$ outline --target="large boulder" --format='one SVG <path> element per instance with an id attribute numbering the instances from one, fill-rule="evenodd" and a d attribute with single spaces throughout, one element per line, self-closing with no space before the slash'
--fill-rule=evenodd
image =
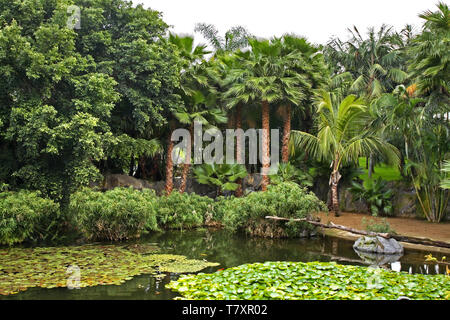
<path id="1" fill-rule="evenodd" d="M 348 189 L 349 188 L 341 188 L 340 191 L 340 199 L 344 199 L 340 202 L 341 206 L 341 210 L 347 212 L 357 212 L 359 213 L 364 212 L 368 212 L 368 207 L 366 203 L 362 200 L 355 197 L 353 195 Z"/>
<path id="2" fill-rule="evenodd" d="M 394 239 L 387 239 L 380 236 L 362 236 L 354 243 L 353 248 L 356 250 L 364 252 L 383 254 L 398 254 L 403 253 L 403 246 Z"/>
<path id="3" fill-rule="evenodd" d="M 103 182 L 103 190 L 111 190 L 117 187 L 132 187 L 135 189 L 141 190 L 145 187 L 144 184 L 143 180 L 137 179 L 133 177 L 127 175 L 119 174 L 107 174 L 109 175 L 105 175 L 105 178 Z"/>

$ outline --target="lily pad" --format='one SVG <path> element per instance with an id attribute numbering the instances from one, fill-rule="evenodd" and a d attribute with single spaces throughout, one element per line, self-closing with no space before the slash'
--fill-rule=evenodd
<path id="1" fill-rule="evenodd" d="M 211 274 L 183 275 L 176 281 L 170 282 L 166 287 L 175 291 L 182 295 L 176 299 L 220 299 L 224 297 L 231 300 L 254 299 L 312 299 L 316 300 L 335 299 L 371 300 L 394 299 L 407 295 L 411 299 L 450 299 L 450 277 L 443 275 L 433 275 L 411 274 L 403 272 L 395 272 L 382 269 L 323 262 L 266 262 L 262 263 L 247 264 L 215 272 Z"/>
<path id="2" fill-rule="evenodd" d="M 178 273 L 197 272 L 209 266 L 217 266 L 218 264 L 200 260 L 188 259 L 184 256 L 158 253 L 159 249 L 154 245 L 137 244 L 133 245 L 89 245 L 65 247 L 17 248 L 0 249 L 0 295 L 7 295 L 17 293 L 31 287 L 51 288 L 72 286 L 80 288 L 101 285 L 119 285 L 135 276 L 142 274 L 155 274 L 159 272 L 174 272 Z"/>

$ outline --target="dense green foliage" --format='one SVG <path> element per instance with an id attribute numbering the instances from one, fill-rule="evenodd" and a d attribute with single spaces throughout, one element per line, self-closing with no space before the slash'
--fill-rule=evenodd
<path id="1" fill-rule="evenodd" d="M 132 154 L 112 154 L 116 145 L 125 139 L 139 145 L 144 145 L 154 137 L 153 133 L 168 121 L 164 118 L 169 109 L 181 104 L 173 89 L 179 85 L 179 60 L 173 48 L 163 36 L 168 26 L 159 18 L 159 13 L 121 0 L 31 1 L 13 1 L 1 0 L 0 5 L 0 71 L 3 76 L 0 80 L 0 127 L 1 169 L 0 180 L 16 187 L 41 190 L 44 195 L 67 205 L 71 193 L 81 186 L 100 178 L 101 171 L 122 169 L 124 160 L 129 168 L 140 157 L 149 153 L 137 147 Z M 73 2 L 81 8 L 81 29 L 68 29 L 67 24 L 69 16 L 67 9 Z"/>
<path id="2" fill-rule="evenodd" d="M 4 192 L 0 193 L 0 245 L 4 244 L 9 245 L 26 241 L 53 240 L 57 235 L 57 229 L 62 226 L 57 225 L 63 221 L 60 217 L 59 205 L 51 200 L 42 198 L 38 192 L 18 191 L 20 192 Z"/>
<path id="3" fill-rule="evenodd" d="M 116 188 L 105 193 L 85 188 L 73 194 L 67 210 L 60 210 L 59 205 L 51 200 L 39 197 L 37 193 L 26 191 L 0 193 L 0 207 L 2 218 L 0 226 L 1 244 L 11 244 L 34 240 L 54 240 L 55 237 L 70 233 L 90 241 L 103 240 L 114 241 L 137 238 L 147 233 L 169 229 L 189 229 L 203 226 L 209 223 L 225 226 L 229 230 L 235 232 L 244 230 L 251 234 L 271 237 L 298 236 L 302 231 L 311 229 L 310 225 L 303 223 L 273 223 L 264 221 L 265 215 L 276 215 L 288 218 L 298 218 L 311 217 L 315 212 L 326 209 L 325 205 L 312 193 L 292 182 L 288 182 L 271 186 L 267 192 L 255 192 L 243 198 L 221 197 L 215 200 L 206 196 L 175 192 L 167 196 L 158 197 L 152 189 L 136 190 L 132 188 Z"/>
<path id="4" fill-rule="evenodd" d="M 201 165 L 197 166 L 193 169 L 193 172 L 197 182 L 201 184 L 205 184 L 215 186 L 218 194 L 227 191 L 233 191 L 237 189 L 239 185 L 236 182 L 240 179 L 247 177 L 247 172 L 245 166 L 237 164 L 206 164 Z"/>
<path id="5" fill-rule="evenodd" d="M 312 176 L 308 173 L 300 169 L 295 167 L 292 163 L 281 163 L 278 168 L 277 174 L 270 175 L 270 180 L 272 184 L 278 184 L 284 182 L 294 182 L 304 187 L 311 187 L 313 184 L 313 180 Z"/>
<path id="6" fill-rule="evenodd" d="M 364 34 L 354 26 L 348 40 L 332 39 L 324 46 L 311 44 L 306 38 L 292 35 L 259 40 L 242 27 L 230 28 L 222 38 L 212 24 L 197 24 L 196 30 L 204 35 L 212 48 L 196 43 L 194 37 L 170 34 L 159 12 L 122 0 L 72 0 L 14 1 L 0 0 L 0 72 L 4 75 L 0 80 L 0 184 L 8 184 L 11 190 L 39 190 L 43 196 L 58 202 L 64 210 L 69 204 L 71 194 L 111 173 L 127 174 L 138 178 L 167 181 L 166 190 L 169 194 L 173 188 L 174 167 L 170 152 L 174 142 L 168 140 L 173 130 L 181 127 L 192 130 L 194 120 L 199 120 L 207 128 L 257 128 L 260 122 L 265 133 L 272 128 L 283 128 L 281 155 L 283 164 L 289 161 L 288 149 L 304 156 L 295 166 L 308 173 L 326 165 L 332 181 L 332 193 L 336 193 L 342 167 L 356 168 L 359 156 L 368 156 L 368 176 L 372 177 L 373 170 L 395 162 L 393 171 L 397 172 L 397 155 L 400 165 L 398 178 L 415 187 L 419 209 L 429 221 L 443 220 L 449 202 L 450 192 L 440 187 L 445 175 L 442 169 L 449 156 L 449 93 L 448 82 L 449 12 L 447 4 L 439 3 L 436 10 L 422 13 L 423 28 L 416 34 L 408 24 L 400 33 L 385 24 Z M 301 177 L 287 166 L 271 178 L 274 183 L 291 180 L 310 185 L 310 177 Z M 268 168 L 269 140 L 264 133 L 262 141 L 264 155 L 256 165 L 246 165 L 247 172 L 252 173 Z M 192 172 L 192 155 L 188 152 L 182 167 L 180 193 L 185 191 L 187 178 Z M 244 194 L 238 180 L 217 183 L 200 179 L 217 185 L 220 192 L 235 189 L 237 197 Z M 80 7 L 81 28 L 71 28 L 68 24 L 72 14 L 66 10 L 71 4 Z M 260 188 L 265 191 L 270 181 L 265 175 Z M 314 176 L 313 186 L 321 185 L 323 177 Z M 332 196 L 334 211 L 338 210 L 338 195 Z"/>
<path id="7" fill-rule="evenodd" d="M 386 182 L 380 178 L 376 179 L 370 179 L 362 183 L 358 183 L 352 180 L 352 187 L 348 189 L 351 191 L 354 196 L 366 202 L 370 213 L 375 216 L 379 214 L 386 215 L 393 215 L 393 207 L 391 202 L 393 195 L 393 190 L 388 188 Z"/>
<path id="8" fill-rule="evenodd" d="M 220 202 L 216 207 L 216 218 L 224 224 L 225 228 L 231 231 L 243 230 L 252 235 L 273 237 L 294 236 L 298 236 L 301 231 L 311 229 L 311 225 L 303 222 L 267 222 L 265 216 L 276 216 L 288 218 L 311 218 L 315 212 L 327 210 L 325 204 L 322 202 L 312 193 L 292 182 L 287 182 L 276 185 L 269 186 L 267 192 L 254 192 L 245 197 L 239 198 L 222 198 Z"/>
<path id="9" fill-rule="evenodd" d="M 411 274 L 357 266 L 343 265 L 334 263 L 312 262 L 307 263 L 297 262 L 266 262 L 262 263 L 247 264 L 209 274 L 202 274 L 181 276 L 179 280 L 170 282 L 167 287 L 178 292 L 185 299 L 201 299 L 246 300 L 293 299 L 312 299 L 319 300 L 340 299 L 375 300 L 397 299 L 403 296 L 413 299 L 424 300 L 450 299 L 450 278 L 444 275 L 433 275 Z"/>
<path id="10" fill-rule="evenodd" d="M 142 274 L 155 274 L 159 272 L 172 272 L 176 273 L 197 272 L 207 267 L 214 266 L 218 264 L 199 260 L 188 259 L 184 256 L 158 253 L 159 248 L 153 245 L 137 244 L 133 245 L 92 245 L 61 247 L 16 248 L 0 249 L 0 265 L 2 269 L 0 276 L 0 296 L 14 294 L 32 287 L 52 288 L 63 287 L 81 288 L 102 285 L 119 285 L 135 276 Z"/>
<path id="11" fill-rule="evenodd" d="M 399 32 L 384 24 L 363 34 L 354 26 L 347 41 L 332 38 L 325 46 L 312 44 L 306 38 L 292 35 L 260 40 L 240 26 L 229 29 L 222 38 L 212 24 L 197 24 L 195 30 L 205 36 L 214 52 L 190 36 L 171 34 L 160 13 L 125 0 L 0 0 L 0 245 L 60 240 L 69 234 L 87 241 L 116 241 L 138 238 L 149 232 L 222 225 L 228 231 L 273 238 L 311 235 L 315 228 L 307 222 L 267 220 L 266 216 L 313 219 L 316 211 L 327 211 L 327 206 L 305 187 L 330 187 L 333 211 L 339 215 L 339 187 L 359 174 L 364 183 L 352 182 L 351 193 L 366 202 L 372 215 L 393 215 L 392 194 L 383 180 L 398 180 L 415 191 L 417 208 L 428 221 L 441 222 L 445 217 L 450 199 L 450 87 L 450 11 L 444 2 L 418 16 L 423 19 L 422 29 L 416 34 L 409 25 Z M 238 266 L 211 274 L 189 275 L 167 285 L 188 299 L 396 299 L 403 296 L 413 299 L 450 299 L 449 277 L 429 276 L 330 263 L 270 262 Z M 37 286 L 48 288 L 67 286 L 67 266 L 80 266 L 82 287 L 106 284 L 120 284 L 138 274 L 161 272 L 195 272 L 214 264 L 166 254 L 156 254 L 158 249 L 150 245 L 120 245 L 0 249 L 0 295 L 16 293 Z M 174 169 L 172 132 L 179 127 L 192 132 L 196 120 L 209 130 L 261 128 L 259 162 L 251 165 L 210 163 L 192 166 L 192 149 L 182 154 L 185 163 Z M 165 194 L 159 198 L 151 189 L 116 188 L 102 193 L 86 187 L 116 173 L 154 181 L 166 179 Z M 263 192 L 250 192 L 243 197 L 243 177 L 270 167 L 270 128 L 283 128 L 280 166 L 275 174 L 262 176 L 260 186 Z M 189 174 L 200 183 L 216 188 L 216 199 L 185 192 Z M 363 221 L 368 231 L 393 233 L 387 222 Z M 79 6 L 81 28 L 70 28 L 70 5 Z M 237 148 L 246 148 L 245 138 L 231 152 L 236 155 L 236 163 L 246 163 L 247 155 Z M 173 179 L 181 173 L 180 189 L 173 192 Z M 360 175 L 361 161 L 366 160 L 367 174 Z M 226 196 L 233 190 L 236 196 Z"/>
<path id="12" fill-rule="evenodd" d="M 69 206 L 70 215 L 76 228 L 81 232 L 86 239 L 93 240 L 120 240 L 138 237 L 147 231 L 153 231 L 158 230 L 156 214 L 156 197 L 154 191 L 150 190 L 139 191 L 129 188 L 117 188 L 113 190 L 102 193 L 87 188 L 74 194 Z"/>
<path id="13" fill-rule="evenodd" d="M 205 217 L 212 215 L 214 200 L 208 197 L 185 193 L 173 192 L 169 196 L 161 197 L 156 200 L 156 206 L 158 225 L 165 228 L 186 229 L 203 226 Z"/>
<path id="14" fill-rule="evenodd" d="M 383 25 L 377 30 L 372 27 L 367 30 L 367 36 L 363 37 L 357 27 L 353 25 L 353 30 L 349 29 L 350 37 L 347 41 L 336 38 L 332 39 L 326 46 L 326 59 L 335 74 L 331 83 L 331 88 L 336 92 L 345 95 L 352 93 L 364 96 L 369 100 L 380 95 L 384 92 L 393 90 L 397 84 L 402 83 L 407 77 L 405 61 L 406 58 L 403 50 L 407 43 L 410 34 L 408 26 L 400 33 L 395 32 L 391 26 Z"/>

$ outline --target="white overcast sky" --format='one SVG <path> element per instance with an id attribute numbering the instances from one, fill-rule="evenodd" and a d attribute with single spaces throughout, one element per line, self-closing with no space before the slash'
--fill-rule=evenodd
<path id="1" fill-rule="evenodd" d="M 199 34 L 194 34 L 195 23 L 202 22 L 214 24 L 219 30 L 221 35 L 232 26 L 241 25 L 245 27 L 255 36 L 267 38 L 274 36 L 280 36 L 286 33 L 293 33 L 307 37 L 311 42 L 324 44 L 333 36 L 338 36 L 344 39 L 348 38 L 345 30 L 355 24 L 361 32 L 372 26 L 378 27 L 384 22 L 399 30 L 407 23 L 417 26 L 421 26 L 421 20 L 417 15 L 428 9 L 435 11 L 438 0 L 290 0 L 158 0 L 132 0 L 134 4 L 142 4 L 146 7 L 162 12 L 164 21 L 172 26 L 171 32 L 196 35 L 196 42 L 205 42 Z"/>

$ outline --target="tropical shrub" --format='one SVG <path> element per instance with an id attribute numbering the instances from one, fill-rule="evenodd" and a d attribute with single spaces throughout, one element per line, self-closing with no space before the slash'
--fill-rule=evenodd
<path id="1" fill-rule="evenodd" d="M 155 207 L 157 198 L 153 190 L 143 190 L 141 191 L 130 188 L 117 188 L 103 193 L 86 188 L 72 195 L 69 207 L 70 215 L 74 224 L 86 239 L 91 240 L 120 240 L 133 238 L 137 238 L 148 231 L 154 231 L 158 230 Z"/>
<path id="2" fill-rule="evenodd" d="M 309 187 L 313 186 L 313 180 L 312 176 L 308 173 L 297 168 L 290 163 L 281 163 L 278 168 L 277 174 L 270 175 L 270 180 L 272 184 L 279 184 L 283 182 L 288 182 L 290 181 L 299 184 L 300 186 Z"/>
<path id="3" fill-rule="evenodd" d="M 170 282 L 166 287 L 178 292 L 185 299 L 248 300 L 254 299 L 261 300 L 275 299 L 292 300 L 304 299 L 325 300 L 331 299 L 340 300 L 346 299 L 351 300 L 395 300 L 405 295 L 410 299 L 425 300 L 448 299 L 450 295 L 448 276 L 440 275 L 409 274 L 405 272 L 395 272 L 377 268 L 337 264 L 333 262 L 290 262 L 282 261 L 247 264 L 215 272 L 211 274 L 183 275 L 176 281 Z"/>
<path id="4" fill-rule="evenodd" d="M 222 193 L 225 191 L 235 191 L 239 185 L 235 182 L 239 179 L 245 178 L 247 176 L 247 172 L 245 166 L 237 164 L 209 164 L 205 163 L 194 168 L 193 171 L 195 177 L 198 183 L 216 186 L 217 190 L 217 194 Z"/>
<path id="5" fill-rule="evenodd" d="M 40 197 L 40 193 L 23 190 L 18 192 L 4 192 L 0 193 L 0 244 L 10 245 L 27 241 L 44 240 L 56 236 L 56 228 L 58 224 L 60 216 L 59 205 L 51 200 Z"/>
<path id="6" fill-rule="evenodd" d="M 166 228 L 183 229 L 197 227 L 203 225 L 205 216 L 210 214 L 212 212 L 214 200 L 205 196 L 200 196 L 193 193 L 189 194 L 181 193 L 175 191 L 168 196 L 159 197 L 156 204 L 157 220 L 159 226 Z"/>
<path id="7" fill-rule="evenodd" d="M 371 179 L 366 180 L 362 184 L 352 181 L 352 187 L 348 189 L 358 198 L 365 201 L 368 205 L 369 211 L 373 216 L 377 216 L 378 214 L 393 215 L 393 206 L 391 200 L 393 196 L 393 190 L 388 188 L 386 182 L 380 178 L 375 180 Z"/>
<path id="8" fill-rule="evenodd" d="M 216 206 L 216 218 L 221 220 L 225 228 L 233 232 L 243 230 L 251 235 L 273 237 L 298 236 L 299 232 L 312 229 L 310 224 L 302 222 L 279 222 L 266 220 L 264 216 L 276 216 L 288 218 L 305 218 L 310 217 L 314 212 L 321 211 L 326 211 L 326 205 L 321 201 L 312 193 L 292 182 L 285 182 L 277 185 L 269 185 L 267 192 L 254 192 L 243 198 L 221 198 Z"/>

